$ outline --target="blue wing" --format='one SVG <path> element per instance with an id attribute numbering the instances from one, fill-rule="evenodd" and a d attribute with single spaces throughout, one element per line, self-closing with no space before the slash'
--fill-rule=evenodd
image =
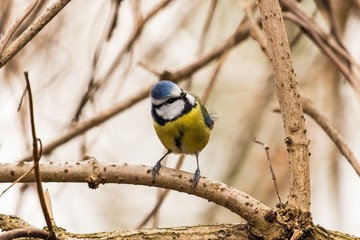
<path id="1" fill-rule="evenodd" d="M 209 129 L 213 129 L 214 125 L 214 121 L 213 119 L 208 112 L 205 107 L 201 104 L 200 105 L 201 109 L 203 117 L 204 117 L 205 123 L 209 128 Z"/>

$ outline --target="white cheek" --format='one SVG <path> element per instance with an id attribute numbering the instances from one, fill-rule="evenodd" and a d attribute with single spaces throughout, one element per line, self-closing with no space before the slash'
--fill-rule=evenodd
<path id="1" fill-rule="evenodd" d="M 155 110 L 158 115 L 166 120 L 171 120 L 177 117 L 181 114 L 185 107 L 185 104 L 183 100 L 179 100 L 167 105 L 166 104 Z"/>
<path id="2" fill-rule="evenodd" d="M 186 98 L 187 98 L 189 102 L 193 107 L 195 104 L 196 100 L 194 96 L 187 92 Z"/>

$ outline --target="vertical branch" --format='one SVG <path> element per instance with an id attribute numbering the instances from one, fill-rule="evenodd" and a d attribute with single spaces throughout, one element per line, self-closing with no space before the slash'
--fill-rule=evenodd
<path id="1" fill-rule="evenodd" d="M 39 165 L 39 161 L 41 157 L 42 146 L 41 141 L 36 135 L 34 116 L 33 104 L 32 93 L 30 85 L 29 77 L 28 76 L 28 72 L 24 72 L 24 74 L 27 86 L 26 87 L 28 94 L 29 102 L 30 120 L 32 133 L 33 143 L 33 153 L 34 167 L 37 189 L 37 190 L 41 206 L 46 223 L 48 227 L 49 233 L 51 237 L 51 239 L 56 239 L 49 211 L 47 207 L 41 180 L 41 174 Z M 37 147 L 40 146 L 40 149 Z"/>
<path id="2" fill-rule="evenodd" d="M 308 140 L 306 134 L 305 122 L 300 95 L 297 88 L 296 75 L 293 66 L 291 53 L 286 31 L 280 7 L 278 0 L 259 0 L 259 5 L 262 22 L 267 42 L 267 52 L 272 65 L 275 85 L 278 99 L 283 120 L 286 135 L 285 142 L 287 146 L 289 166 L 289 191 L 288 202 L 290 207 L 300 208 L 304 212 L 309 211 L 310 205 L 310 178 Z"/>

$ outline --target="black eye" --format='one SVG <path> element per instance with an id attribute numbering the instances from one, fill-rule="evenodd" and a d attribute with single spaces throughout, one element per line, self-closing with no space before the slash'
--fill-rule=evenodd
<path id="1" fill-rule="evenodd" d="M 177 97 L 175 98 L 171 98 L 166 101 L 165 104 L 170 104 L 180 99 Z"/>

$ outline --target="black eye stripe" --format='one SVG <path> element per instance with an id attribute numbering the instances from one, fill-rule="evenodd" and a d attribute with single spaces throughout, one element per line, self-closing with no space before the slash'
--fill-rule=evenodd
<path id="1" fill-rule="evenodd" d="M 181 99 L 181 97 L 177 97 L 175 98 L 171 98 L 166 101 L 165 104 L 170 104 L 180 99 Z"/>
<path id="2" fill-rule="evenodd" d="M 179 97 L 170 98 L 166 101 L 160 104 L 156 105 L 153 104 L 153 107 L 157 109 L 163 106 L 164 105 L 172 104 L 173 103 L 178 100 L 182 100 L 181 99 L 186 103 L 184 104 L 189 104 L 189 102 L 187 98 L 186 99 L 187 93 L 183 91 Z"/>

